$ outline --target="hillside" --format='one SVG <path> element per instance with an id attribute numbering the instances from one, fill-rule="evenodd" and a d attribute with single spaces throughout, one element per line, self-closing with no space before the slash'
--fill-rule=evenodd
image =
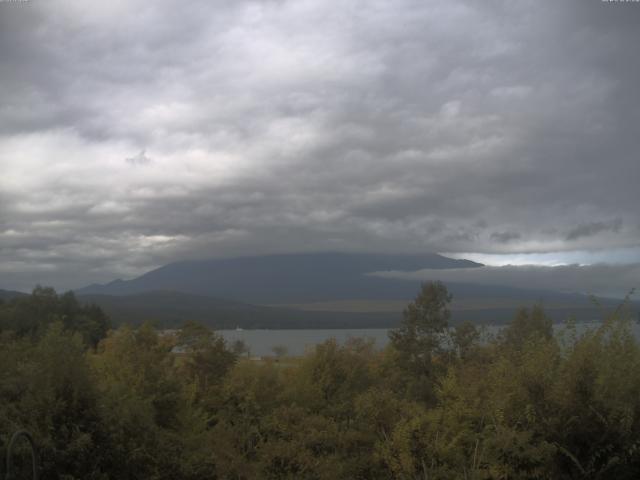
<path id="1" fill-rule="evenodd" d="M 471 261 L 452 259 L 435 254 L 410 255 L 325 253 L 309 254 L 274 255 L 171 263 L 128 281 L 118 280 L 105 285 L 93 285 L 75 290 L 79 294 L 126 295 L 150 291 L 162 290 L 217 297 L 252 303 L 287 303 L 359 298 L 371 298 L 388 299 L 411 298 L 417 289 L 414 283 L 367 276 L 370 272 L 390 270 L 416 270 L 424 268 L 440 269 L 477 267 L 482 265 Z"/>
<path id="2" fill-rule="evenodd" d="M 434 254 L 420 255 L 390 255 L 323 253 L 316 254 L 275 255 L 216 260 L 189 261 L 172 263 L 128 281 L 118 280 L 105 285 L 92 285 L 75 291 L 82 300 L 98 304 L 112 317 L 115 323 L 152 320 L 162 325 L 175 326 L 186 320 L 196 320 L 216 328 L 299 328 L 387 327 L 397 325 L 404 307 L 416 295 L 420 282 L 369 276 L 372 271 L 463 268 L 474 268 L 482 265 L 466 260 L 456 260 Z M 465 283 L 446 283 L 453 296 L 453 322 L 468 320 L 479 323 L 503 323 L 510 320 L 518 307 L 541 302 L 554 320 L 561 321 L 573 316 L 578 320 L 592 320 L 603 316 L 585 295 L 493 285 L 481 285 Z M 605 299 L 601 302 L 605 308 L 612 308 L 618 301 Z"/>
<path id="3" fill-rule="evenodd" d="M 138 294 L 116 296 L 96 294 L 79 295 L 79 301 L 98 304 L 109 316 L 116 326 L 123 323 L 138 324 L 149 321 L 160 327 L 167 328 L 180 326 L 186 320 L 198 321 L 215 329 L 233 329 L 238 327 L 246 329 L 384 328 L 397 326 L 408 301 L 345 301 L 273 306 L 254 305 L 177 292 L 155 291 Z M 478 324 L 503 324 L 511 320 L 518 307 L 531 305 L 536 299 L 524 297 L 520 300 L 500 298 L 489 299 L 459 298 L 452 303 L 452 325 L 468 320 Z M 568 303 L 558 302 L 545 303 L 545 311 L 556 323 L 572 317 L 579 321 L 590 321 L 602 317 L 602 312 L 593 306 L 585 296 Z M 614 306 L 614 301 L 603 300 L 603 307 L 609 309 Z"/>
<path id="4" fill-rule="evenodd" d="M 26 295 L 25 293 L 16 291 L 4 290 L 0 289 L 0 300 L 10 300 L 10 299 Z"/>
<path id="5" fill-rule="evenodd" d="M 82 302 L 98 304 L 109 316 L 116 325 L 124 323 L 138 324 L 149 321 L 163 327 L 177 327 L 187 320 L 197 321 L 216 329 L 251 328 L 370 328 L 396 326 L 400 317 L 399 312 L 310 312 L 289 308 L 261 306 L 178 292 L 162 291 L 154 291 L 137 294 L 116 296 L 97 294 L 85 294 L 77 296 Z"/>

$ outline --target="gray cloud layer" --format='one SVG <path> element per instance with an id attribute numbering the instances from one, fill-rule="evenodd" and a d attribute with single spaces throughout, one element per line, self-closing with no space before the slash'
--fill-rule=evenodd
<path id="1" fill-rule="evenodd" d="M 487 266 L 473 269 L 431 270 L 427 269 L 414 272 L 406 272 L 396 271 L 371 273 L 376 276 L 414 281 L 434 281 L 471 283 L 483 285 L 506 285 L 518 288 L 544 290 L 554 290 L 572 293 L 592 294 L 610 297 L 622 298 L 640 285 L 640 264 L 616 265 L 595 264 L 587 265 L 541 266 L 537 265 L 504 266 L 494 267 Z"/>
<path id="2" fill-rule="evenodd" d="M 608 222 L 591 222 L 586 224 L 582 224 L 569 231 L 566 238 L 568 240 L 576 240 L 580 238 L 593 236 L 603 232 L 611 231 L 610 232 L 618 233 L 622 227 L 622 221 L 619 217 Z"/>
<path id="3" fill-rule="evenodd" d="M 638 145 L 640 65 L 637 60 L 639 4 L 576 0 L 564 2 L 442 1 L 328 2 L 301 0 L 176 3 L 172 0 L 141 2 L 32 1 L 25 3 L 0 3 L 0 271 L 3 287 L 29 288 L 36 280 L 66 287 L 133 274 L 177 258 L 311 250 L 430 251 L 498 253 L 545 252 L 633 247 L 638 245 Z"/>

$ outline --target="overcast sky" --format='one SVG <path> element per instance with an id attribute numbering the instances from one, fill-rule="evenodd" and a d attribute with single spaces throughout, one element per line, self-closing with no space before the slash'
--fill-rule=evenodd
<path id="1" fill-rule="evenodd" d="M 499 264 L 604 263 L 640 263 L 639 160 L 640 126 L 640 4 L 594 0 L 552 1 L 329 1 L 325 0 L 219 1 L 0 1 L 0 288 L 30 289 L 36 281 L 64 288 L 137 275 L 169 261 L 190 258 L 310 251 L 444 252 Z"/>

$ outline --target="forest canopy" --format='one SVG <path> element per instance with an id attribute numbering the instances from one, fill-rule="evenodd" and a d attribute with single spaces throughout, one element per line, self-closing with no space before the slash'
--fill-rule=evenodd
<path id="1" fill-rule="evenodd" d="M 390 332 L 390 344 L 382 351 L 367 339 L 353 339 L 343 345 L 329 339 L 303 357 L 290 357 L 281 349 L 272 358 L 250 359 L 239 345 L 229 346 L 220 335 L 198 324 L 188 323 L 175 335 L 165 335 L 148 325 L 111 329 L 104 313 L 98 307 L 80 304 L 71 293 L 59 295 L 50 288 L 38 288 L 30 295 L 0 303 L 0 441 L 5 447 L 9 434 L 23 427 L 32 433 L 39 450 L 42 478 L 75 479 L 467 479 L 517 479 L 636 478 L 640 472 L 640 348 L 623 307 L 605 316 L 597 327 L 582 333 L 569 321 L 555 334 L 541 306 L 521 309 L 509 325 L 492 338 L 469 323 L 450 328 L 448 307 L 451 297 L 443 284 L 426 283 L 405 310 L 401 325 Z"/>

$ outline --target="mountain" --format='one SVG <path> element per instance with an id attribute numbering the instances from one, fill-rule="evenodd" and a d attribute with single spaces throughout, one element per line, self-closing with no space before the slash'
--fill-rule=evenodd
<path id="1" fill-rule="evenodd" d="M 478 268 L 481 264 L 467 260 L 457 260 L 434 254 L 410 255 L 327 253 L 259 256 L 171 263 L 128 281 L 119 280 L 103 285 L 96 284 L 76 290 L 76 294 L 128 295 L 153 291 L 172 291 L 260 304 L 302 302 L 359 298 L 397 299 L 414 297 L 417 288 L 415 283 L 374 277 L 365 274 L 376 271 L 463 268 Z"/>
<path id="2" fill-rule="evenodd" d="M 164 326 L 176 326 L 187 320 L 196 320 L 216 328 L 302 328 L 387 327 L 397 325 L 403 309 L 419 290 L 419 282 L 366 275 L 373 271 L 463 268 L 474 268 L 482 265 L 468 260 L 457 260 L 434 254 L 418 255 L 392 255 L 320 253 L 311 254 L 273 255 L 170 263 L 131 280 L 118 280 L 102 285 L 95 284 L 75 291 L 82 301 L 95 303 L 102 307 L 116 323 L 152 320 Z M 503 323 L 510 320 L 517 308 L 540 302 L 555 321 L 562 321 L 572 316 L 581 321 L 602 318 L 602 314 L 585 295 L 502 286 L 459 283 L 447 283 L 448 290 L 453 294 L 452 319 L 454 323 L 466 320 L 482 323 Z M 620 301 L 603 299 L 602 306 L 610 311 Z"/>
<path id="3" fill-rule="evenodd" d="M 177 328 L 187 320 L 196 321 L 216 329 L 309 329 L 350 328 L 381 328 L 396 327 L 402 317 L 402 310 L 409 301 L 361 301 L 325 302 L 274 307 L 249 304 L 177 292 L 155 291 L 137 294 L 116 296 L 97 294 L 78 295 L 80 302 L 97 304 L 107 313 L 116 326 L 124 323 L 137 324 L 150 321 L 163 328 Z M 502 324 L 511 320 L 517 308 L 521 306 L 529 306 L 536 300 L 531 297 L 507 298 L 482 298 L 464 297 L 454 301 L 451 307 L 453 325 L 468 321 L 480 324 Z M 577 321 L 588 321 L 603 318 L 603 314 L 582 296 L 573 298 L 566 297 L 570 302 L 553 301 L 545 304 L 545 312 L 555 321 L 562 321 L 572 317 Z M 602 306 L 609 311 L 616 305 L 605 300 Z"/>
<path id="4" fill-rule="evenodd" d="M 105 311 L 115 325 L 125 323 L 138 324 L 149 321 L 163 327 L 179 327 L 187 320 L 197 321 L 216 329 L 255 328 L 281 329 L 285 328 L 367 328 L 396 326 L 400 317 L 399 312 L 310 312 L 287 308 L 260 306 L 208 297 L 169 291 L 153 291 L 136 294 L 115 296 L 99 294 L 87 294 L 77 295 L 80 302 L 97 304 Z"/>
<path id="5" fill-rule="evenodd" d="M 0 300 L 9 300 L 18 297 L 25 296 L 28 295 L 22 292 L 5 290 L 4 290 L 0 289 Z"/>

